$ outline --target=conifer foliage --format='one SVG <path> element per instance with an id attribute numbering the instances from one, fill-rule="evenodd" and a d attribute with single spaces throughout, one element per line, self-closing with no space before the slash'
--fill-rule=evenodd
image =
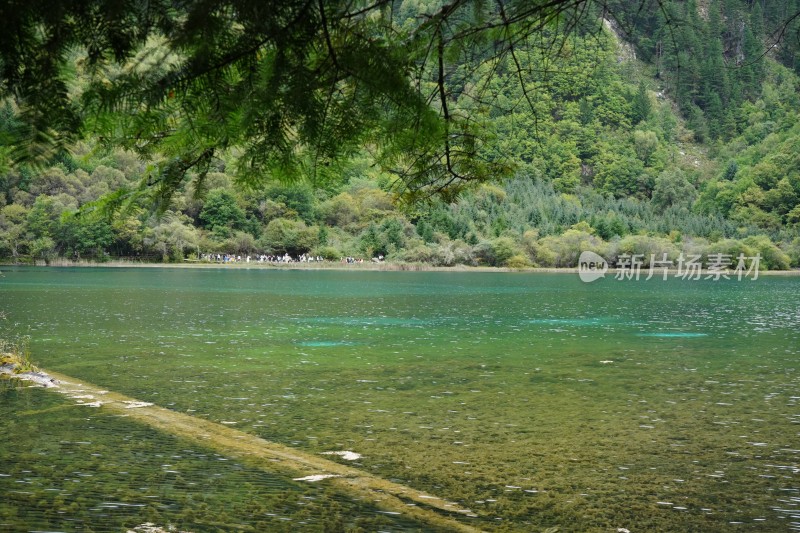
<path id="1" fill-rule="evenodd" d="M 13 96 L 24 120 L 16 132 L 17 146 L 29 157 L 49 157 L 75 136 L 87 130 L 111 142 L 149 156 L 158 153 L 166 158 L 143 184 L 158 202 L 165 203 L 192 169 L 201 180 L 222 151 L 239 150 L 239 178 L 250 186 L 275 177 L 291 181 L 302 176 L 323 180 L 337 160 L 368 144 L 377 161 L 397 175 L 401 189 L 413 195 L 457 190 L 462 183 L 498 175 L 509 169 L 502 158 L 486 154 L 482 121 L 455 108 L 454 101 L 464 90 L 471 70 L 508 56 L 522 69 L 515 47 L 547 26 L 562 24 L 571 32 L 597 7 L 593 0 L 533 1 L 521 0 L 426 2 L 404 17 L 405 3 L 388 1 L 315 0 L 188 2 L 129 0 L 63 1 L 8 2 L 0 10 L 0 46 L 2 91 Z M 76 68 L 91 81 L 77 86 L 73 82 Z"/>

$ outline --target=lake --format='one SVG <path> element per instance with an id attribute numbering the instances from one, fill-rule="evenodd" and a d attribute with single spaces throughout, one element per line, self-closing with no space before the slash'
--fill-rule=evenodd
<path id="1" fill-rule="evenodd" d="M 347 450 L 362 455 L 353 461 L 333 456 L 334 460 L 457 503 L 472 512 L 453 519 L 489 531 L 540 531 L 557 526 L 562 531 L 789 531 L 800 527 L 800 277 L 761 277 L 757 280 L 670 280 L 581 282 L 576 274 L 320 271 L 230 268 L 5 268 L 0 279 L 1 337 L 30 335 L 32 359 L 39 365 L 178 412 L 217 423 L 313 454 Z M 430 527 L 339 491 L 325 482 L 307 483 L 251 465 L 163 431 L 43 389 L 16 386 L 0 380 L 3 443 L 0 452 L 0 531 L 121 531 L 148 522 L 189 531 L 415 531 Z"/>

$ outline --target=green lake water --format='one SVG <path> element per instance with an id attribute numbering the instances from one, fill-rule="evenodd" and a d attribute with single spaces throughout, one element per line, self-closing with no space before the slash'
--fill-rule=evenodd
<path id="1" fill-rule="evenodd" d="M 755 281 L 600 281 L 588 284 L 569 274 L 434 273 L 306 271 L 263 269 L 82 269 L 4 268 L 0 280 L 1 337 L 30 335 L 33 360 L 40 365 L 164 407 L 230 426 L 311 453 L 352 449 L 363 456 L 349 465 L 456 502 L 472 510 L 478 518 L 458 517 L 462 521 L 492 531 L 618 531 L 800 531 L 800 277 L 763 277 Z M 192 531 L 396 531 L 424 529 L 422 525 L 337 493 L 323 482 L 312 485 L 251 468 L 223 455 L 42 389 L 20 388 L 0 381 L 0 531 L 122 531 L 148 521 Z"/>

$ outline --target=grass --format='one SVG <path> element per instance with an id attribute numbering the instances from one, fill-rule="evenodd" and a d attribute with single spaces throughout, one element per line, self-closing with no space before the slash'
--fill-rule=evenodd
<path id="1" fill-rule="evenodd" d="M 30 337 L 26 336 L 11 340 L 0 338 L 0 365 L 12 365 L 16 374 L 28 372 L 36 372 L 39 370 L 30 360 Z M 4 320 L 7 318 L 5 313 L 0 310 L 0 320 Z"/>
<path id="2" fill-rule="evenodd" d="M 5 365 L 9 364 L 14 366 L 14 373 L 36 372 L 39 370 L 30 360 L 29 341 L 29 337 L 24 337 L 11 341 L 0 338 L 0 365 Z"/>

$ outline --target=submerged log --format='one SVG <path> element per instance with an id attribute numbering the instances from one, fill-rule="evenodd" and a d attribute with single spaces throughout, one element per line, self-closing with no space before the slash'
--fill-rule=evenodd
<path id="1" fill-rule="evenodd" d="M 17 379 L 30 382 L 46 388 L 58 387 L 59 382 L 48 374 L 40 371 L 28 371 L 20 372 L 18 364 L 8 362 L 0 365 L 0 375 L 4 376 L 11 379 Z"/>

